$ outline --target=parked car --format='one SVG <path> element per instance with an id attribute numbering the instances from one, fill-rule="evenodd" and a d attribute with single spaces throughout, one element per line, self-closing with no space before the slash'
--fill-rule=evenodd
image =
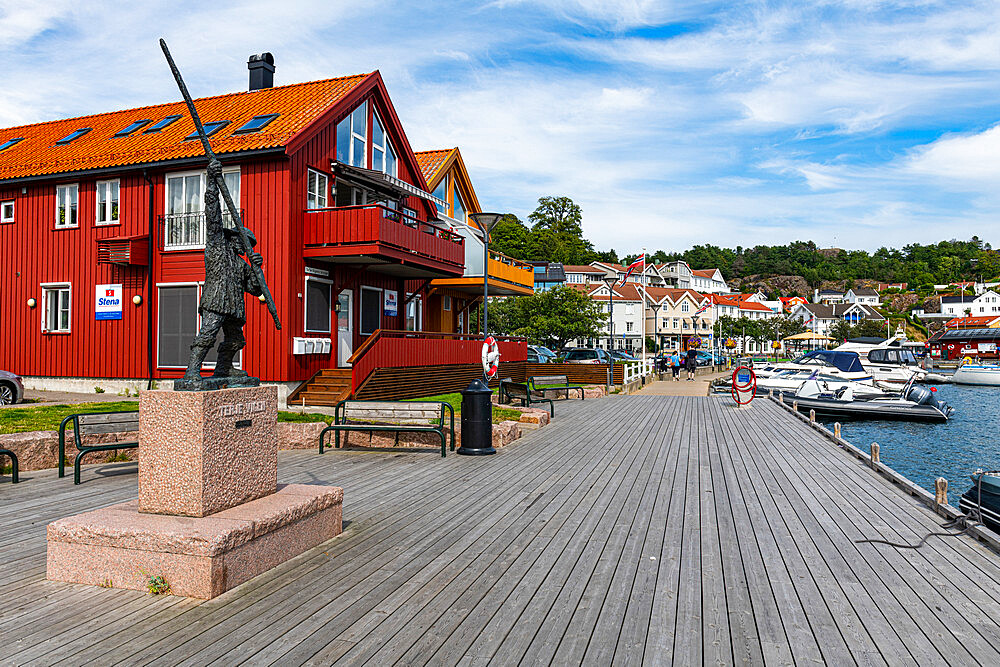
<path id="1" fill-rule="evenodd" d="M 527 355 L 528 353 L 527 361 L 530 363 L 551 363 L 556 359 L 557 355 L 551 350 L 544 346 L 529 345 Z"/>
<path id="2" fill-rule="evenodd" d="M 12 373 L 5 371 L 0 371 L 0 405 L 5 405 L 18 403 L 23 399 L 24 389 L 22 381 L 20 377 Z"/>
<path id="3" fill-rule="evenodd" d="M 707 366 L 715 364 L 723 364 L 724 362 L 721 357 L 721 356 L 714 353 L 701 350 L 697 350 L 697 364 L 700 366 Z"/>
<path id="4" fill-rule="evenodd" d="M 630 353 L 622 350 L 614 350 L 612 354 L 616 361 L 637 361 L 638 359 Z"/>
<path id="5" fill-rule="evenodd" d="M 551 357 L 556 357 L 557 355 L 554 351 L 549 348 L 545 346 L 539 345 L 529 345 L 528 347 L 529 351 L 534 351 L 540 354 Z"/>
<path id="6" fill-rule="evenodd" d="M 607 352 L 601 349 L 589 348 L 570 348 L 565 351 L 562 361 L 567 363 L 590 364 L 594 364 L 609 363 L 609 356 Z"/>

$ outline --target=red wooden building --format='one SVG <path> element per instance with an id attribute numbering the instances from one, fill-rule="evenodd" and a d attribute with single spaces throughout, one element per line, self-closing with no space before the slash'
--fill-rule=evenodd
<path id="1" fill-rule="evenodd" d="M 182 102 L 166 104 L 0 130 L 0 319 L 5 343 L 0 347 L 0 368 L 25 376 L 29 385 L 93 387 L 101 380 L 168 380 L 181 376 L 199 321 L 197 306 L 203 275 L 205 157 Z M 255 232 L 283 327 L 277 332 L 264 305 L 249 308 L 241 366 L 251 374 L 291 389 L 323 369 L 347 367 L 364 340 L 377 331 L 418 329 L 426 290 L 433 279 L 463 276 L 464 241 L 437 220 L 437 210 L 379 72 L 272 88 L 273 63 L 269 54 L 251 58 L 251 91 L 198 99 L 196 104 L 248 228 Z"/>

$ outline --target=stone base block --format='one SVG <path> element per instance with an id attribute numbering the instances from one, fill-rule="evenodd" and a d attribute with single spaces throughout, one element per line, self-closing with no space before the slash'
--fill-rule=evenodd
<path id="1" fill-rule="evenodd" d="M 275 387 L 256 387 L 199 392 L 173 391 L 147 391 L 140 394 L 139 417 L 139 507 L 142 512 L 203 517 L 273 493 L 277 485 L 277 391 Z"/>
<path id="2" fill-rule="evenodd" d="M 136 500 L 57 520 L 47 526 L 47 579 L 107 587 L 146 590 L 149 578 L 163 576 L 174 595 L 210 599 L 341 533 L 343 489 L 336 487 L 297 484 L 280 486 L 274 494 L 201 518 L 139 513 Z"/>

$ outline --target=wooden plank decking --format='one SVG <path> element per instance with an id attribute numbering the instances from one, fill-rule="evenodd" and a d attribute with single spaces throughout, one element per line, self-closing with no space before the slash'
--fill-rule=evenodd
<path id="1" fill-rule="evenodd" d="M 969 538 L 932 538 L 918 551 L 856 542 L 866 537 L 913 542 L 940 526 L 938 517 L 774 404 L 757 400 L 749 410 L 735 411 L 729 401 L 711 398 L 636 396 L 558 403 L 556 421 L 492 457 L 438 457 L 431 453 L 283 452 L 279 458 L 280 481 L 336 484 L 345 487 L 345 534 L 208 603 L 44 581 L 46 522 L 135 496 L 134 465 L 87 466 L 82 487 L 48 472 L 24 474 L 20 485 L 0 484 L 0 664 L 334 664 L 790 664 L 1000 664 L 1000 558 Z"/>

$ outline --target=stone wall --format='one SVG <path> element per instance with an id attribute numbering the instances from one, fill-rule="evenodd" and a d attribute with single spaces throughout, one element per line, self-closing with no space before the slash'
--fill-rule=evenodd
<path id="1" fill-rule="evenodd" d="M 9 449 L 18 456 L 20 470 L 25 471 L 38 470 L 58 467 L 58 431 L 35 431 L 31 432 L 8 434 L 0 434 L 0 449 Z M 131 461 L 137 459 L 138 450 L 133 448 L 112 450 L 93 453 L 83 459 L 83 464 L 106 462 L 114 458 L 123 457 Z M 125 433 L 95 435 L 85 438 L 85 444 L 92 444 L 118 442 L 137 442 L 139 432 L 123 432 Z M 65 455 L 67 468 L 71 468 L 78 451 L 71 431 L 67 431 Z"/>

